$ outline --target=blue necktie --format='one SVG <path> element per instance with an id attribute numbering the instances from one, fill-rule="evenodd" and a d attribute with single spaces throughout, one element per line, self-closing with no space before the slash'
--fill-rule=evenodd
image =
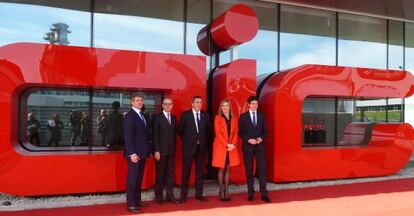
<path id="1" fill-rule="evenodd" d="M 257 124 L 256 117 L 256 112 L 252 112 L 253 116 L 253 125 L 255 128 Z"/>
<path id="2" fill-rule="evenodd" d="M 196 119 L 197 125 L 196 124 L 197 130 L 198 134 L 199 133 L 199 129 L 200 123 L 199 113 L 197 111 L 196 115 Z"/>
<path id="3" fill-rule="evenodd" d="M 141 120 L 143 120 L 145 125 L 146 125 L 146 121 L 144 116 L 143 115 L 141 110 L 139 113 L 139 114 L 141 118 Z"/>

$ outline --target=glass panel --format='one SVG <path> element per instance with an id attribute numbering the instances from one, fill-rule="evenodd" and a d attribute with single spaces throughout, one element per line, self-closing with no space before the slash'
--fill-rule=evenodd
<path id="1" fill-rule="evenodd" d="M 335 145 L 335 98 L 315 98 L 309 97 L 304 100 L 302 108 L 302 142 L 304 147 L 319 146 L 330 146 Z"/>
<path id="2" fill-rule="evenodd" d="M 280 53 L 280 66 L 281 70 L 298 66 L 304 64 L 316 64 L 335 65 L 335 51 L 336 47 L 335 36 L 336 27 L 335 23 L 335 12 L 312 9 L 300 7 L 284 5 L 281 5 L 281 27 L 280 44 L 281 48 Z"/>
<path id="3" fill-rule="evenodd" d="M 122 127 L 123 115 L 130 110 L 130 96 L 134 91 L 100 90 L 78 89 L 64 89 L 60 90 L 50 89 L 37 89 L 24 94 L 21 99 L 21 117 L 20 140 L 25 147 L 31 150 L 47 150 L 74 150 L 109 149 L 123 149 L 123 132 Z M 159 112 L 161 108 L 162 93 L 142 92 L 144 96 L 144 112 L 148 118 L 146 122 L 151 123 L 151 118 L 155 111 Z"/>
<path id="4" fill-rule="evenodd" d="M 374 100 L 352 99 L 347 99 L 339 98 L 337 101 L 337 121 L 336 125 L 337 129 L 337 144 L 341 146 L 348 145 L 364 145 L 368 144 L 370 136 L 371 131 L 375 124 L 373 123 L 380 121 L 385 121 L 385 100 Z M 375 107 L 380 107 L 383 109 L 376 110 Z"/>
<path id="5" fill-rule="evenodd" d="M 229 0 L 231 1 L 214 0 L 213 11 L 213 18 L 217 17 L 234 4 L 237 3 L 243 3 L 253 8 L 259 20 L 259 30 L 255 37 L 250 41 L 235 48 L 237 53 L 237 57 L 240 58 L 255 59 L 257 63 L 257 75 L 273 72 L 277 71 L 277 4 L 273 3 L 263 2 L 241 1 Z M 222 65 L 230 62 L 230 51 L 220 52 L 220 64 Z"/>
<path id="6" fill-rule="evenodd" d="M 359 114 L 354 118 L 360 122 L 386 122 L 386 99 L 361 99 L 355 101 L 355 108 L 358 112 Z"/>
<path id="7" fill-rule="evenodd" d="M 26 110 L 21 117 L 22 121 L 26 115 L 28 120 L 22 122 L 21 136 L 21 140 L 26 140 L 38 147 L 67 146 L 88 146 L 90 129 L 89 114 L 89 91 L 85 90 L 61 90 L 45 89 L 43 90 L 35 90 L 27 96 L 27 100 L 22 100 L 23 106 Z"/>
<path id="8" fill-rule="evenodd" d="M 66 45 L 86 46 L 90 46 L 91 26 L 91 13 L 87 12 L 90 8 L 89 1 L 75 0 L 70 3 L 74 5 L 69 8 L 75 8 L 80 10 L 61 9 L 57 7 L 65 3 L 55 2 L 56 7 L 50 7 L 39 5 L 15 3 L 8 3 L 0 2 L 0 12 L 1 16 L 0 23 L 0 46 L 17 42 L 27 42 L 46 43 Z M 26 2 L 24 1 L 9 1 L 12 2 Z"/>
<path id="9" fill-rule="evenodd" d="M 398 98 L 388 99 L 388 122 L 403 122 L 402 107 L 403 99 Z"/>
<path id="10" fill-rule="evenodd" d="M 386 20 L 377 18 L 355 15 L 340 13 L 339 16 L 339 31 L 338 64 L 341 66 L 347 66 L 362 67 L 386 69 L 386 62 L 387 58 L 386 51 Z"/>
<path id="11" fill-rule="evenodd" d="M 388 31 L 389 37 L 389 54 L 388 59 L 389 63 L 388 68 L 390 69 L 399 70 L 403 70 L 404 59 L 403 54 L 404 50 L 403 45 L 403 22 L 389 20 L 389 33 Z"/>
<path id="12" fill-rule="evenodd" d="M 187 0 L 187 17 L 186 28 L 187 26 L 186 33 L 186 54 L 204 55 L 199 49 L 197 43 L 197 36 L 200 30 L 210 22 L 210 1 L 206 0 Z"/>
<path id="13" fill-rule="evenodd" d="M 94 90 L 92 99 L 93 115 L 93 132 L 94 139 L 93 146 L 99 146 L 116 147 L 123 146 L 123 138 L 122 123 L 123 117 L 130 109 L 130 99 L 131 91 L 95 90 Z M 147 92 L 143 93 L 144 97 L 144 112 L 148 118 L 146 122 L 150 123 L 155 110 L 160 110 L 160 107 L 162 95 L 159 93 L 151 93 Z"/>
<path id="14" fill-rule="evenodd" d="M 405 23 L 405 28 L 406 26 L 405 33 L 406 33 L 405 38 L 406 42 L 405 53 L 405 69 L 413 74 L 414 72 L 414 23 Z M 409 97 L 405 99 L 404 121 L 411 124 L 412 125 L 414 125 L 414 96 Z"/>
<path id="15" fill-rule="evenodd" d="M 123 49 L 132 50 L 149 51 L 179 53 L 184 53 L 184 24 L 183 19 L 184 15 L 183 10 L 184 5 L 183 0 L 172 0 L 168 1 L 158 0 L 145 0 L 133 2 L 125 0 L 109 0 L 107 1 L 96 1 L 96 13 L 94 13 L 94 42 L 96 47 Z"/>

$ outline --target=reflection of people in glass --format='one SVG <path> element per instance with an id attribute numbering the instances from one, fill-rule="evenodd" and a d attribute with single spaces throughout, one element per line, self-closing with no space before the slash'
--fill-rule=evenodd
<path id="1" fill-rule="evenodd" d="M 119 111 L 120 107 L 120 103 L 118 101 L 114 101 L 112 104 L 112 111 L 108 116 L 108 145 L 111 146 L 118 145 L 122 145 L 123 143 L 123 116 Z"/>
<path id="2" fill-rule="evenodd" d="M 30 143 L 36 146 L 39 146 L 40 142 L 39 134 L 40 122 L 36 119 L 34 114 L 33 113 L 29 113 L 27 116 L 27 136 Z"/>
<path id="3" fill-rule="evenodd" d="M 215 133 L 215 137 L 213 145 L 213 153 L 212 166 L 219 168 L 218 173 L 218 178 L 220 189 L 219 196 L 221 201 L 230 201 L 229 193 L 228 190 L 230 174 L 230 167 L 239 165 L 240 163 L 239 155 L 238 150 L 236 146 L 238 139 L 238 121 L 237 117 L 234 117 L 233 114 L 230 101 L 226 99 L 222 101 L 219 107 L 218 115 L 216 115 L 214 122 Z"/>
<path id="4" fill-rule="evenodd" d="M 61 132 L 64 127 L 62 122 L 59 119 L 59 115 L 55 114 L 53 114 L 51 119 L 47 121 L 49 122 L 48 123 L 47 127 L 49 131 L 49 135 L 48 146 L 51 146 L 53 142 L 54 144 L 54 146 L 58 146 L 60 141 L 62 137 L 62 132 Z"/>
<path id="5" fill-rule="evenodd" d="M 89 116 L 88 112 L 82 112 L 81 124 L 81 136 L 80 134 L 81 141 L 81 145 L 88 145 L 89 138 L 90 124 L 89 120 Z"/>
<path id="6" fill-rule="evenodd" d="M 70 110 L 72 111 L 68 112 L 69 120 L 69 126 L 71 126 L 71 143 L 73 147 L 76 143 L 77 138 L 80 138 L 81 128 L 81 123 L 82 113 L 76 110 Z"/>
<path id="7" fill-rule="evenodd" d="M 100 133 L 101 139 L 101 145 L 103 146 L 107 144 L 107 138 L 108 126 L 108 122 L 107 111 L 103 109 L 100 112 L 100 116 L 98 116 L 97 121 L 97 131 L 99 135 Z"/>

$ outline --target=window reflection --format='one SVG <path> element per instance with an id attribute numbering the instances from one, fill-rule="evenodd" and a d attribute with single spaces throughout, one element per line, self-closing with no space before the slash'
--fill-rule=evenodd
<path id="1" fill-rule="evenodd" d="M 63 9 L 55 7 L 40 6 L 31 4 L 11 3 L 0 2 L 0 12 L 1 16 L 0 23 L 0 30 L 1 34 L 0 41 L 0 46 L 17 42 L 29 42 L 46 43 L 67 45 L 90 46 L 90 30 L 91 26 L 90 21 L 91 12 L 84 12 L 90 10 L 89 1 L 76 0 L 71 3 L 76 10 Z M 58 2 L 55 6 L 59 6 Z"/>
<path id="2" fill-rule="evenodd" d="M 277 70 L 278 65 L 277 60 L 277 13 L 277 4 L 263 2 L 241 1 L 228 1 L 214 0 L 213 11 L 213 18 L 217 17 L 234 4 L 241 2 L 251 7 L 255 12 L 259 20 L 259 30 L 256 36 L 250 41 L 237 47 L 236 50 L 238 58 L 242 58 L 255 59 L 257 63 L 257 75 L 278 71 Z M 220 65 L 225 64 L 230 62 L 231 58 L 231 51 L 220 52 Z"/>
<path id="3" fill-rule="evenodd" d="M 101 90 L 81 89 L 64 89 L 60 90 L 52 89 L 35 89 L 24 94 L 21 100 L 21 119 L 26 121 L 21 122 L 21 132 L 20 139 L 25 147 L 33 150 L 52 149 L 56 147 L 61 150 L 86 150 L 92 147 L 103 147 L 111 149 L 123 149 L 123 116 L 130 108 L 130 96 L 134 91 Z M 161 102 L 162 95 L 158 93 L 144 92 L 145 109 L 143 110 L 148 118 L 147 122 L 151 122 L 151 117 L 155 110 L 159 110 Z"/>
<path id="4" fill-rule="evenodd" d="M 338 64 L 341 66 L 347 66 L 362 67 L 386 69 L 387 56 L 386 29 L 386 20 L 377 18 L 355 15 L 340 13 L 339 18 L 338 31 L 339 29 L 338 60 Z"/>
<path id="5" fill-rule="evenodd" d="M 335 21 L 335 12 L 312 9 L 294 6 L 282 5 L 281 8 L 281 27 L 280 44 L 281 48 L 280 53 L 280 66 L 281 70 L 298 66 L 304 64 L 316 64 L 335 65 L 335 46 L 335 32 L 336 28 Z"/>
<path id="6" fill-rule="evenodd" d="M 405 51 L 405 70 L 410 71 L 408 72 L 414 73 L 414 23 L 405 23 L 405 38 L 406 42 Z M 413 125 L 414 125 L 414 96 L 405 99 L 405 111 L 404 116 L 405 122 L 407 122 Z"/>
<path id="7" fill-rule="evenodd" d="M 388 22 L 388 26 L 389 31 L 388 32 L 389 42 L 388 47 L 389 51 L 388 58 L 388 69 L 399 70 L 403 70 L 404 58 L 404 53 L 403 42 L 404 44 L 403 29 L 404 27 L 403 22 L 390 20 Z"/>
<path id="8" fill-rule="evenodd" d="M 183 0 L 173 0 L 169 1 L 155 0 L 145 0 L 135 3 L 128 1 L 96 1 L 96 13 L 94 13 L 94 44 L 96 47 L 146 51 L 180 53 L 184 53 L 184 41 Z"/>
<path id="9" fill-rule="evenodd" d="M 311 147 L 312 146 L 330 146 L 335 145 L 335 98 L 324 98 L 312 97 L 304 99 L 302 110 L 302 140 L 303 146 Z"/>
<path id="10" fill-rule="evenodd" d="M 328 146 L 363 145 L 368 144 L 372 129 L 376 123 L 393 122 L 402 122 L 402 110 L 400 98 L 393 98 L 388 100 L 388 104 L 385 98 L 378 99 L 364 98 L 349 98 L 309 97 L 304 100 L 302 108 L 302 141 L 304 147 L 321 146 Z"/>

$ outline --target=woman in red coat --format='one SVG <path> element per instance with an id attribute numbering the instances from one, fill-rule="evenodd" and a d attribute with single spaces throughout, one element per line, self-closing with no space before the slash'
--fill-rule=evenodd
<path id="1" fill-rule="evenodd" d="M 225 99 L 220 104 L 218 112 L 218 115 L 215 116 L 214 126 L 215 130 L 215 137 L 213 145 L 213 155 L 212 166 L 219 168 L 218 174 L 218 178 L 220 189 L 219 195 L 221 201 L 230 201 L 229 193 L 228 190 L 230 174 L 230 167 L 235 166 L 240 164 L 239 154 L 237 149 L 236 144 L 238 140 L 238 118 L 233 116 L 231 108 L 231 104 L 229 100 Z"/>

